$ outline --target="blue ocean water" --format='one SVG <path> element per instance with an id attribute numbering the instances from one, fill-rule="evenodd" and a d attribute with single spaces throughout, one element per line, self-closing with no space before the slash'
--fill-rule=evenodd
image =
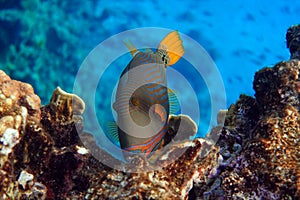
<path id="1" fill-rule="evenodd" d="M 71 2 L 56 0 L 50 2 L 41 0 L 26 0 L 22 1 L 13 0 L 9 1 L 0 1 L 0 67 L 13 78 L 32 84 L 36 92 L 41 98 L 43 104 L 47 104 L 55 87 L 59 86 L 68 92 L 72 92 L 75 78 L 81 64 L 92 49 L 107 38 L 126 30 L 144 27 L 160 27 L 175 30 L 187 35 L 197 41 L 207 51 L 214 61 L 221 75 L 226 91 L 226 107 L 235 102 L 241 93 L 253 95 L 252 82 L 255 71 L 263 67 L 272 65 L 280 61 L 289 59 L 289 53 L 286 47 L 285 34 L 288 27 L 299 22 L 300 3 L 295 1 L 242 1 L 230 0 L 221 2 L 214 0 L 202 1 L 190 0 L 177 2 L 171 1 L 83 1 L 75 0 Z M 197 93 L 201 117 L 197 119 L 199 127 L 198 136 L 205 136 L 211 114 L 210 108 L 212 103 L 209 99 L 209 90 L 200 76 L 195 75 L 192 69 L 188 69 L 186 61 L 182 59 L 174 68 L 184 75 L 189 81 Z M 95 101 L 95 110 L 107 110 L 111 114 L 111 92 L 115 82 L 130 60 L 130 56 L 125 55 L 107 71 L 107 79 L 97 90 Z M 182 103 L 189 104 L 189 94 L 181 94 L 186 97 Z M 98 119 L 109 116 L 104 113 L 98 115 Z M 156 36 L 144 35 L 145 42 L 150 37 Z"/>

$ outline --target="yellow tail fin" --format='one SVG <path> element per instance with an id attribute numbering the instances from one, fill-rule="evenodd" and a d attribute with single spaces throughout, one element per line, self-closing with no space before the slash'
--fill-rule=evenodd
<path id="1" fill-rule="evenodd" d="M 123 41 L 125 45 L 131 53 L 133 58 L 134 56 L 138 51 L 138 50 L 128 38 L 127 40 L 125 40 Z"/>
<path id="2" fill-rule="evenodd" d="M 170 59 L 170 60 L 167 64 L 167 66 L 173 65 L 174 64 L 181 58 L 184 53 L 184 49 L 181 38 L 180 37 L 178 31 L 173 31 L 167 35 L 161 42 L 159 45 L 158 49 L 166 50 L 167 53 Z"/>

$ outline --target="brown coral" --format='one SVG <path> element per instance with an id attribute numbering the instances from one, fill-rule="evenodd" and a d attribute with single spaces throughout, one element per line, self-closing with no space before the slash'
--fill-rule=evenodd
<path id="1" fill-rule="evenodd" d="M 210 181 L 213 183 L 207 182 L 206 187 L 211 185 L 210 190 L 205 191 L 203 186 L 199 187 L 196 183 L 194 189 L 198 198 L 211 199 L 223 198 L 228 199 L 296 199 L 300 198 L 300 180 L 299 176 L 300 162 L 300 117 L 299 113 L 300 81 L 299 75 L 300 65 L 300 61 L 295 59 L 278 63 L 273 67 L 265 68 L 257 72 L 254 79 L 253 86 L 256 98 L 241 95 L 239 100 L 235 104 L 231 105 L 227 113 L 225 121 L 225 127 L 221 129 L 213 129 L 212 132 L 219 131 L 220 137 L 216 145 L 220 147 L 221 162 L 216 167 L 216 172 Z M 287 41 L 293 58 L 298 58 L 299 54 L 299 26 L 292 26 L 287 33 Z"/>
<path id="2" fill-rule="evenodd" d="M 96 161 L 96 173 L 91 175 L 94 181 L 92 181 L 91 186 L 87 193 L 86 198 L 91 199 L 91 198 L 104 199 L 108 197 L 114 199 L 187 199 L 189 191 L 193 186 L 193 182 L 199 177 L 205 177 L 213 167 L 212 163 L 216 163 L 215 153 L 215 149 L 207 156 L 207 160 L 201 160 L 200 158 L 196 161 L 204 147 L 210 146 L 208 142 L 202 139 L 196 139 L 198 140 L 180 143 L 180 146 L 186 148 L 186 152 L 177 160 L 171 164 L 159 171 L 154 171 L 142 173 L 126 173 L 110 169 L 103 169 L 102 165 Z M 146 164 L 145 161 L 140 160 L 136 160 L 137 164 L 141 165 Z M 205 182 L 205 178 L 198 181 L 203 184 Z M 173 148 L 176 149 L 181 147 L 175 145 Z"/>
<path id="3" fill-rule="evenodd" d="M 1 199 L 27 199 L 34 198 L 39 199 L 52 198 L 59 198 L 60 194 L 64 195 L 67 182 L 71 173 L 81 167 L 81 164 L 89 153 L 82 153 L 84 148 L 79 145 L 79 137 L 76 130 L 75 123 L 80 125 L 80 117 L 72 113 L 81 114 L 84 108 L 84 104 L 76 95 L 68 94 L 58 89 L 54 93 L 51 103 L 47 106 L 40 109 L 40 100 L 38 96 L 34 94 L 32 87 L 28 84 L 12 80 L 2 71 L 0 71 L 0 155 L 0 181 L 1 179 L 0 191 Z M 57 105 L 57 102 L 62 102 L 66 104 Z"/>
<path id="4" fill-rule="evenodd" d="M 40 100 L 38 96 L 34 94 L 33 88 L 28 84 L 12 80 L 2 71 L 0 71 L 0 181 L 0 195 L 1 199 L 12 199 L 39 198 L 45 196 L 46 188 L 43 184 L 38 182 L 36 178 L 31 174 L 31 184 L 25 187 L 25 183 L 21 184 L 22 176 L 20 176 L 26 172 L 21 168 L 25 168 L 24 164 L 27 163 L 27 155 L 23 150 L 19 151 L 22 144 L 23 144 L 27 134 L 27 130 L 37 125 L 40 120 Z M 22 188 L 18 186 L 22 184 Z M 29 174 L 31 173 L 27 172 L 25 173 Z M 38 189 L 41 192 L 37 192 Z M 35 138 L 31 136 L 32 139 Z"/>
<path id="5" fill-rule="evenodd" d="M 299 59 L 300 57 L 300 25 L 295 25 L 291 27 L 290 27 L 287 32 L 286 34 L 287 46 L 289 48 L 291 55 L 291 59 Z"/>
<path id="6" fill-rule="evenodd" d="M 272 68 L 265 68 L 256 73 L 253 85 L 256 92 L 256 99 L 242 95 L 236 104 L 232 105 L 227 113 L 225 121 L 225 126 L 220 134 L 220 138 L 217 144 L 220 148 L 220 153 L 223 159 L 217 168 L 218 174 L 215 178 L 215 182 L 221 180 L 213 190 L 208 193 L 198 188 L 199 192 L 198 197 L 213 199 L 223 197 L 237 199 L 254 199 L 258 198 L 269 199 L 288 199 L 299 198 L 299 186 L 300 152 L 299 143 L 300 139 L 299 135 L 300 131 L 299 98 L 299 78 L 300 62 L 297 60 L 289 60 L 291 61 L 279 63 Z"/>
<path id="7" fill-rule="evenodd" d="M 12 80 L 1 71 L 1 80 L 5 81 L 3 88 L 5 96 L 2 101 L 1 124 L 1 169 L 0 173 L 1 181 L 0 194 L 3 199 L 16 198 L 60 199 L 69 198 L 80 198 L 93 199 L 106 198 L 169 199 L 186 199 L 196 179 L 198 183 L 205 184 L 206 176 L 213 167 L 213 163 L 217 162 L 216 149 L 210 142 L 203 139 L 197 139 L 193 141 L 187 140 L 188 136 L 182 142 L 174 138 L 175 128 L 182 121 L 185 133 L 188 129 L 188 134 L 194 135 L 196 131 L 195 126 L 187 116 L 171 117 L 169 142 L 174 139 L 171 146 L 164 150 L 156 160 L 156 165 L 162 169 L 141 173 L 129 173 L 121 172 L 103 165 L 92 156 L 91 152 L 100 154 L 107 159 L 116 159 L 97 146 L 91 134 L 82 132 L 82 119 L 81 115 L 84 109 L 84 104 L 80 98 L 75 95 L 67 93 L 58 88 L 54 92 L 49 104 L 40 109 L 40 102 L 38 98 L 33 92 L 32 88 L 25 84 Z M 152 165 L 144 158 L 134 155 L 130 161 L 142 169 Z M 13 90 L 13 95 L 18 97 L 13 101 L 7 100 L 6 95 L 12 95 L 9 90 Z M 202 160 L 200 156 L 205 151 L 209 152 L 209 149 L 213 149 L 208 155 L 206 160 Z M 123 165 L 124 169 L 129 166 L 119 161 L 118 165 Z M 91 149 L 86 149 L 84 144 L 94 147 Z M 80 139 L 85 139 L 83 144 Z M 15 88 L 9 88 L 12 84 Z M 173 159 L 169 165 L 169 159 Z"/>

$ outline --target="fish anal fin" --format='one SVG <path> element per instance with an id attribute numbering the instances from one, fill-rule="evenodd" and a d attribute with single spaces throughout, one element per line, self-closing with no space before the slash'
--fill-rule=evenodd
<path id="1" fill-rule="evenodd" d="M 167 53 L 170 60 L 169 61 L 166 65 L 169 66 L 174 64 L 183 56 L 184 52 L 183 42 L 182 41 L 179 35 L 178 31 L 173 31 L 167 35 L 161 42 L 159 45 L 158 49 L 165 50 Z"/>

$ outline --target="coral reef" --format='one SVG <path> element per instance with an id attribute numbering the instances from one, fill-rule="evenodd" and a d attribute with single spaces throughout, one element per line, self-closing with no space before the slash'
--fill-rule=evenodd
<path id="1" fill-rule="evenodd" d="M 108 159 L 113 159 L 110 155 L 97 146 L 91 135 L 82 132 L 82 120 L 81 115 L 84 109 L 84 104 L 78 96 L 64 92 L 58 87 L 54 92 L 49 104 L 40 109 L 40 100 L 33 92 L 32 87 L 27 84 L 12 80 L 1 71 L 0 76 L 1 100 L 1 158 L 1 183 L 0 192 L 2 199 L 15 198 L 19 199 L 34 198 L 42 199 L 87 198 L 99 199 L 108 197 L 154 199 L 161 198 L 170 199 L 186 197 L 193 184 L 194 177 L 200 174 L 206 174 L 216 160 L 216 150 L 209 141 L 203 139 L 187 140 L 174 144 L 166 153 L 171 159 L 174 152 L 184 148 L 185 152 L 178 160 L 174 158 L 174 162 L 161 170 L 145 173 L 125 173 L 109 168 L 93 158 L 89 150 L 84 147 L 79 138 L 79 134 L 84 137 L 86 142 L 94 143 L 96 150 Z M 150 165 L 141 157 L 133 157 L 132 162 L 142 168 Z M 204 161 L 199 156 L 201 150 L 209 147 L 214 148 Z M 174 128 L 180 118 L 176 116 L 171 124 Z M 166 162 L 162 155 L 157 163 L 162 165 Z M 189 132 L 195 134 L 195 127 L 191 125 Z M 187 117 L 182 117 L 184 123 L 190 124 Z M 169 140 L 174 132 L 173 128 Z"/>
<path id="2" fill-rule="evenodd" d="M 300 61 L 295 59 L 278 63 L 273 67 L 265 68 L 259 71 L 255 75 L 253 85 L 256 99 L 245 95 L 241 95 L 239 100 L 228 109 L 223 129 L 214 128 L 211 132 L 219 131 L 220 137 L 216 145 L 220 148 L 219 152 L 222 157 L 222 161 L 216 169 L 217 175 L 213 181 L 213 190 L 204 191 L 202 187 L 195 185 L 195 189 L 197 197 L 207 199 L 225 198 L 240 199 L 295 199 L 300 198 L 300 179 L 299 175 L 300 171 L 300 134 L 300 128 L 299 99 L 300 95 L 299 84 Z M 288 46 L 293 58 L 298 57 L 299 33 L 299 26 L 293 26 L 288 30 L 287 37 Z"/>
<path id="3" fill-rule="evenodd" d="M 261 104 L 251 97 L 245 96 L 241 96 L 240 100 L 229 109 L 225 124 L 217 144 L 220 148 L 220 153 L 223 158 L 222 163 L 217 167 L 218 175 L 214 180 L 220 183 L 214 190 L 209 193 L 209 199 L 214 199 L 220 197 L 224 197 L 236 199 L 291 199 L 299 197 L 299 171 L 300 167 L 299 142 L 299 114 L 297 109 L 287 103 L 286 106 L 281 108 L 279 102 L 271 104 Z M 198 197 L 202 197 L 208 194 L 199 189 Z M 266 85 L 257 85 L 259 88 L 264 87 L 267 91 L 263 92 L 271 91 Z M 264 100 L 271 101 L 266 99 L 267 95 L 258 96 L 256 92 L 257 99 L 263 98 Z M 257 73 L 257 77 L 264 74 L 264 69 Z M 272 68 L 275 72 L 281 65 L 280 63 L 277 67 Z M 255 83 L 261 81 L 261 79 L 255 79 Z M 273 83 L 277 80 L 269 79 Z M 298 68 L 300 68 L 300 62 L 298 62 Z M 291 64 L 288 62 L 283 66 Z M 273 100 L 277 97 L 273 96 Z"/>
<path id="4" fill-rule="evenodd" d="M 299 59 L 300 57 L 300 25 L 295 25 L 291 27 L 290 27 L 287 32 L 286 34 L 287 46 L 289 48 L 291 56 L 291 59 Z"/>
<path id="5" fill-rule="evenodd" d="M 0 115 L 1 119 L 0 126 L 0 178 L 1 182 L 0 191 L 1 199 L 32 199 L 59 198 L 58 193 L 64 194 L 65 188 L 61 186 L 67 183 L 69 179 L 74 178 L 69 173 L 74 172 L 86 158 L 83 147 L 77 145 L 79 139 L 74 123 L 80 123 L 80 117 L 69 117 L 75 113 L 80 113 L 84 107 L 75 95 L 68 94 L 57 89 L 54 93 L 53 98 L 50 104 L 40 109 L 40 100 L 38 96 L 34 94 L 33 89 L 30 85 L 16 81 L 10 79 L 4 72 L 0 71 L 0 91 L 1 99 L 0 103 L 1 107 Z M 70 102 L 75 104 L 74 108 L 78 108 L 77 112 L 69 112 L 67 108 L 72 109 Z M 59 115 L 63 108 L 64 115 Z M 65 104 L 61 103 L 62 98 Z"/>
<path id="6" fill-rule="evenodd" d="M 37 198 L 35 199 L 45 198 L 47 189 L 45 185 L 40 182 L 37 178 L 38 174 L 42 173 L 46 159 L 44 152 L 49 152 L 50 138 L 49 141 L 45 141 L 47 136 L 40 134 L 36 124 L 39 124 L 41 114 L 40 107 L 40 100 L 38 96 L 34 94 L 32 87 L 28 84 L 12 80 L 2 71 L 0 71 L 0 181 L 0 199 L 20 199 Z"/>
<path id="7" fill-rule="evenodd" d="M 291 60 L 279 63 L 272 67 L 262 69 L 255 74 L 253 85 L 255 92 L 255 98 L 250 97 L 245 95 L 241 95 L 239 100 L 230 107 L 226 115 L 225 123 L 223 129 L 214 128 L 212 132 L 216 131 L 219 132 L 220 137 L 216 145 L 220 148 L 219 152 L 222 157 L 222 162 L 216 167 L 217 175 L 211 181 L 213 182 L 212 187 L 209 191 L 204 191 L 203 186 L 195 185 L 194 189 L 197 197 L 207 199 L 225 198 L 240 199 L 295 199 L 300 198 L 300 179 L 299 175 L 300 163 L 300 135 L 299 137 L 300 130 L 299 99 L 300 95 L 299 84 L 300 60 L 292 59 Z M 288 31 L 287 36 L 287 43 L 291 53 L 292 58 L 298 58 L 300 26 L 293 26 Z"/>
<path id="8" fill-rule="evenodd" d="M 162 166 L 161 170 L 148 171 L 137 173 L 129 173 L 131 169 L 126 169 L 127 165 L 120 161 L 116 164 L 124 168 L 127 173 L 108 167 L 93 157 L 94 153 L 98 153 L 107 160 L 114 159 L 109 153 L 97 146 L 92 134 L 84 133 L 82 114 L 85 107 L 84 103 L 77 95 L 66 93 L 58 87 L 54 92 L 48 105 L 40 107 L 40 100 L 30 85 L 12 79 L 0 70 L 0 199 L 7 199 L 300 199 L 300 162 L 299 135 L 300 131 L 299 114 L 300 81 L 299 77 L 300 61 L 295 59 L 277 63 L 274 67 L 264 68 L 256 73 L 253 84 L 255 92 L 255 98 L 244 95 L 234 104 L 230 106 L 229 110 L 220 112 L 219 121 L 220 125 L 213 128 L 206 138 L 197 138 L 191 141 L 187 138 L 195 133 L 195 129 L 189 121 L 188 117 L 171 116 L 169 123 L 169 129 L 166 142 L 174 141 L 156 158 L 156 165 Z M 290 53 L 296 52 L 298 33 L 299 29 L 293 30 L 289 29 L 287 36 L 289 48 L 293 47 Z M 139 156 L 133 156 L 128 161 L 142 169 L 151 167 L 151 163 Z M 187 137 L 175 139 L 174 134 L 177 130 L 180 120 L 187 126 L 182 131 L 186 132 Z M 226 115 L 223 127 L 221 118 Z M 182 151 L 181 156 L 177 157 L 177 151 Z M 217 144 L 212 142 L 218 137 Z M 89 149 L 85 146 L 94 147 Z"/>

